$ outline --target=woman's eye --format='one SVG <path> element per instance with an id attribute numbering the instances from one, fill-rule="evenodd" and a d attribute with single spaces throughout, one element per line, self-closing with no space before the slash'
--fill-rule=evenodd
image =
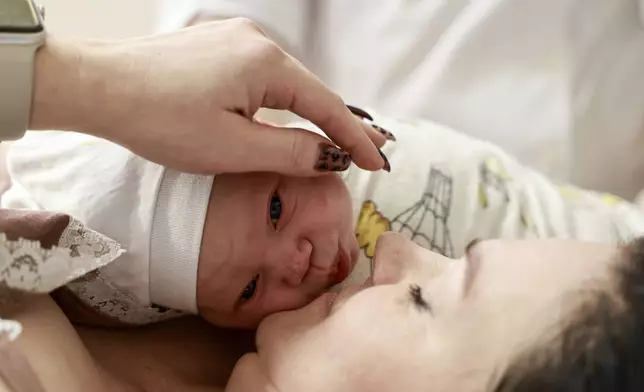
<path id="1" fill-rule="evenodd" d="M 259 279 L 259 275 L 258 275 L 247 285 L 240 297 L 242 301 L 247 301 L 251 300 L 254 296 L 256 292 L 258 279 Z"/>
<path id="2" fill-rule="evenodd" d="M 278 194 L 274 193 L 271 198 L 269 208 L 269 217 L 274 227 L 276 227 L 282 213 L 282 202 Z"/>

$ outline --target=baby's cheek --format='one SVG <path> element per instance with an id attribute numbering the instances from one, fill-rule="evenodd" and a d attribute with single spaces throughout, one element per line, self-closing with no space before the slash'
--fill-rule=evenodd
<path id="1" fill-rule="evenodd" d="M 313 188 L 307 189 L 315 202 L 312 204 L 316 207 L 308 212 L 317 216 L 319 222 L 326 222 L 343 226 L 343 228 L 352 229 L 352 204 L 350 195 L 346 186 L 337 175 L 332 174 L 324 181 L 322 181 Z"/>
<path id="2" fill-rule="evenodd" d="M 337 191 L 333 195 L 334 199 L 333 204 L 335 212 L 344 227 L 352 233 L 354 230 L 354 226 L 353 205 L 349 191 L 344 183 L 341 181 Z"/>

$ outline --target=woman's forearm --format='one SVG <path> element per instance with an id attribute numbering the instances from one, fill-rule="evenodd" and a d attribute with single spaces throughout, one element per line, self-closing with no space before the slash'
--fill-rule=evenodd
<path id="1" fill-rule="evenodd" d="M 108 44 L 100 41 L 50 38 L 38 51 L 35 59 L 33 99 L 30 122 L 30 129 L 36 130 L 51 129 L 91 132 L 103 121 L 108 121 L 104 116 L 107 112 L 117 114 L 122 106 L 127 105 L 126 96 L 116 98 L 110 96 L 122 89 L 117 80 L 118 75 L 114 75 L 116 68 L 110 66 L 110 52 Z"/>

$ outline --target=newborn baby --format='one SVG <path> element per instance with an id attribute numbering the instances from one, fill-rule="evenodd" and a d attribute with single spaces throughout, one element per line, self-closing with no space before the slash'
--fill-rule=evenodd
<path id="1" fill-rule="evenodd" d="M 363 171 L 353 167 L 339 175 L 334 173 L 312 178 L 290 177 L 272 173 L 228 174 L 205 176 L 178 173 L 142 159 L 113 143 L 84 135 L 58 132 L 30 133 L 10 149 L 8 166 L 14 184 L 2 199 L 3 207 L 57 210 L 74 216 L 91 228 L 120 242 L 128 252 L 110 265 L 67 286 L 84 304 L 125 324 L 143 324 L 187 313 L 198 313 L 213 324 L 230 327 L 254 327 L 269 313 L 302 307 L 335 284 L 364 281 L 371 273 L 371 263 L 377 238 L 386 231 L 400 232 L 423 247 L 453 258 L 461 257 L 466 245 L 475 238 L 569 238 L 617 244 L 644 232 L 644 214 L 640 209 L 617 198 L 552 183 L 542 175 L 524 167 L 500 149 L 429 122 L 397 120 L 353 109 L 354 113 L 375 126 L 391 140 L 383 149 L 389 160 L 392 173 Z M 310 123 L 295 125 L 318 132 Z"/>

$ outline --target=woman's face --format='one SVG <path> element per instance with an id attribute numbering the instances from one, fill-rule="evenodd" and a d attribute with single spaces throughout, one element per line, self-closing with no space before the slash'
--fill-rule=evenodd
<path id="1" fill-rule="evenodd" d="M 423 249 L 395 234 L 381 236 L 377 246 L 373 284 L 346 290 L 337 295 L 329 293 L 302 309 L 273 315 L 261 324 L 257 336 L 258 353 L 246 357 L 239 364 L 228 391 L 260 390 L 286 392 L 315 391 L 482 391 L 521 350 L 544 343 L 547 337 L 560 331 L 564 322 L 575 310 L 575 300 L 585 295 L 585 289 L 608 291 L 613 278 L 609 268 L 616 253 L 615 247 L 567 241 L 550 240 L 514 242 L 489 241 L 472 244 L 463 259 L 452 260 Z"/>

